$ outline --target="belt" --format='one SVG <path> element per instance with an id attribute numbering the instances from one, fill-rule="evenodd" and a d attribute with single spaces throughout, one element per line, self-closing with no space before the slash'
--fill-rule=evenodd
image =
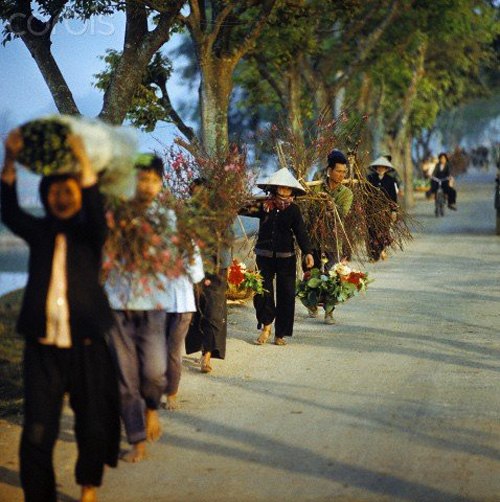
<path id="1" fill-rule="evenodd" d="M 272 258 L 286 258 L 293 257 L 295 256 L 295 252 L 276 252 L 274 251 L 255 248 L 255 255 L 260 256 Z"/>

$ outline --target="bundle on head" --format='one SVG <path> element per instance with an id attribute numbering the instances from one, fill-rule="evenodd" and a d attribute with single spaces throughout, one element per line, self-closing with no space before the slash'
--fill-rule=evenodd
<path id="1" fill-rule="evenodd" d="M 74 163 L 74 158 L 71 150 L 68 144 L 67 139 L 71 131 L 68 126 L 57 121 L 41 119 L 29 122 L 20 127 L 20 131 L 23 138 L 23 148 L 19 154 L 18 161 L 38 174 L 47 175 L 53 174 Z"/>

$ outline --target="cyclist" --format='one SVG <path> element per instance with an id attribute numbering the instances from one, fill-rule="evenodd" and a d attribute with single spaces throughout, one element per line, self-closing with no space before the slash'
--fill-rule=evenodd
<path id="1" fill-rule="evenodd" d="M 431 178 L 431 188 L 426 193 L 426 197 L 429 198 L 438 191 L 439 183 L 437 180 L 442 180 L 441 184 L 444 192 L 447 197 L 448 207 L 452 210 L 456 210 L 456 203 L 457 191 L 450 185 L 451 177 L 451 170 L 448 157 L 446 153 L 440 153 L 438 157 L 438 162 L 431 173 L 429 173 Z"/>

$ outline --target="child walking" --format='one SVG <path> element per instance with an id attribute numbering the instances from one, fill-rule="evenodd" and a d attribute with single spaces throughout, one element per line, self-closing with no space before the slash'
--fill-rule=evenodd
<path id="1" fill-rule="evenodd" d="M 168 278 L 166 270 L 159 270 L 155 277 L 147 278 L 139 271 L 122 272 L 115 262 L 109 273 L 106 286 L 116 322 L 111 332 L 111 342 L 118 365 L 121 401 L 121 412 L 128 441 L 133 447 L 121 457 L 124 461 L 139 462 L 145 459 L 147 441 L 157 441 L 162 434 L 158 411 L 163 394 L 167 392 L 168 408 L 174 408 L 180 378 L 182 350 L 195 304 L 192 281 L 188 271 L 174 278 Z M 129 203 L 134 206 L 135 218 L 145 225 L 153 224 L 160 214 L 168 213 L 168 230 L 175 231 L 175 213 L 162 207 L 158 199 L 163 187 L 163 163 L 159 157 L 144 153 L 136 166 L 137 187 L 134 199 Z M 196 282 L 203 279 L 203 269 L 192 272 Z M 159 255 L 168 251 L 160 241 L 155 251 Z"/>

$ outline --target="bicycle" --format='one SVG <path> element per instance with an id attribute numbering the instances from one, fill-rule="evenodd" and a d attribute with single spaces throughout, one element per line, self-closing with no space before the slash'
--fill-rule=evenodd
<path id="1" fill-rule="evenodd" d="M 435 193 L 435 217 L 444 216 L 444 209 L 446 201 L 445 194 L 443 188 L 443 183 L 450 180 L 450 177 L 443 178 L 439 178 L 432 176 L 431 180 L 435 181 L 438 185 L 437 189 Z"/>

